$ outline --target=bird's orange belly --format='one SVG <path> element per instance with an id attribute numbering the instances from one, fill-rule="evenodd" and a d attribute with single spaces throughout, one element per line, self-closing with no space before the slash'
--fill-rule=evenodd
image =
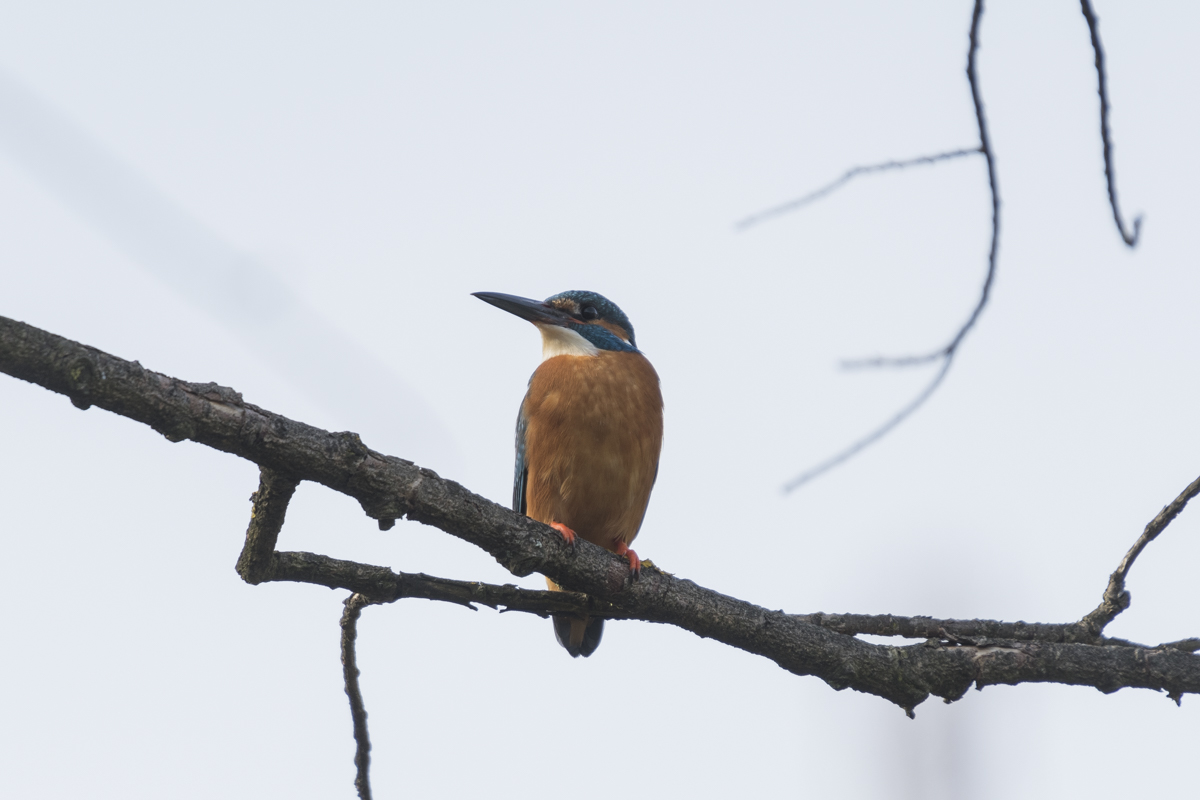
<path id="1" fill-rule="evenodd" d="M 656 474 L 662 436 L 662 402 L 656 374 L 642 356 L 625 356 L 613 364 L 603 363 L 608 359 L 560 357 L 545 362 L 532 379 L 526 404 L 527 514 L 545 523 L 559 522 L 570 528 L 585 539 L 615 551 L 620 543 L 632 543 L 642 522 Z"/>

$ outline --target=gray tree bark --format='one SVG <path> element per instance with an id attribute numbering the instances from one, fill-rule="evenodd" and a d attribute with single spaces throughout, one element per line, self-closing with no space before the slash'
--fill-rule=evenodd
<path id="1" fill-rule="evenodd" d="M 355 433 L 323 431 L 245 402 L 238 392 L 223 386 L 185 382 L 23 323 L 0 317 L 0 371 L 64 395 L 81 410 L 96 406 L 149 426 L 174 443 L 188 439 L 256 463 L 262 471 L 245 546 L 236 567 L 247 582 L 294 581 L 344 589 L 363 596 L 360 605 L 414 597 L 539 614 L 573 613 L 669 624 L 770 659 L 793 674 L 817 676 L 835 689 L 852 689 L 885 698 L 909 712 L 931 695 L 954 702 L 972 686 L 1045 682 L 1091 686 L 1108 693 L 1127 686 L 1164 691 L 1177 702 L 1184 693 L 1200 693 L 1200 639 L 1146 646 L 1103 636 L 1104 627 L 1130 603 L 1123 582 L 1134 560 L 1200 490 L 1200 477 L 1153 519 L 1107 584 L 1099 607 L 1073 623 L 1035 623 L 860 615 L 790 614 L 724 595 L 644 563 L 639 580 L 632 580 L 625 560 L 583 540 L 569 547 L 556 532 L 403 459 L 370 450 Z M 430 525 L 483 549 L 516 577 L 541 572 L 572 591 L 556 593 L 407 574 L 310 553 L 277 552 L 274 546 L 295 484 L 307 479 L 354 498 L 386 530 L 400 517 Z M 914 644 L 882 645 L 860 640 L 858 633 L 924 639 Z"/>

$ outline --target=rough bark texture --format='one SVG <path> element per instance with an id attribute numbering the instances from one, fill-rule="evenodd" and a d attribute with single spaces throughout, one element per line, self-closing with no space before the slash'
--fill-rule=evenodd
<path id="1" fill-rule="evenodd" d="M 354 761 L 356 768 L 355 787 L 361 800 L 372 800 L 369 774 L 371 745 L 369 740 L 366 711 L 359 683 L 360 671 L 357 665 L 355 645 L 357 634 L 357 625 L 362 608 L 376 602 L 359 594 L 352 594 L 344 602 L 344 610 L 341 620 L 341 653 L 346 691 L 350 704 L 356 751 Z"/>
<path id="2" fill-rule="evenodd" d="M 255 585 L 269 579 L 272 571 L 272 559 L 280 532 L 284 523 L 287 506 L 298 485 L 295 480 L 264 467 L 260 471 L 260 488 L 250 497 L 253 504 L 245 545 L 236 565 L 237 573 L 248 583 Z"/>
<path id="3" fill-rule="evenodd" d="M 244 402 L 239 392 L 213 384 L 187 383 L 24 324 L 0 317 L 0 371 L 66 395 L 80 409 L 94 405 L 151 426 L 171 441 L 192 440 L 252 461 L 264 470 L 241 570 L 248 580 L 290 580 L 348 589 L 380 602 L 409 596 L 490 605 L 541 614 L 571 612 L 672 624 L 772 660 L 791 673 L 817 676 L 836 689 L 850 688 L 886 698 L 910 712 L 931 694 L 955 701 L 973 685 L 1049 682 L 1093 686 L 1107 693 L 1126 686 L 1165 690 L 1174 698 L 1200 691 L 1200 659 L 1177 644 L 1146 647 L 1107 639 L 1083 624 L 1052 625 L 879 616 L 788 615 L 715 592 L 647 565 L 640 580 L 631 581 L 626 560 L 582 540 L 572 549 L 551 528 L 519 515 L 413 463 L 370 450 L 355 433 L 323 431 Z M 282 522 L 288 487 L 301 480 L 313 481 L 357 499 L 366 513 L 384 523 L 403 517 L 431 525 L 484 549 L 514 575 L 544 574 L 573 591 L 559 594 L 393 573 L 385 568 L 340 561 L 308 553 L 267 553 Z M 900 646 L 875 645 L 851 635 L 865 632 L 928 638 L 922 643 Z"/>

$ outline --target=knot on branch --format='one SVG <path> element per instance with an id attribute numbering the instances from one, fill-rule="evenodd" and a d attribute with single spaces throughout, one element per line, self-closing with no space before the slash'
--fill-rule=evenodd
<path id="1" fill-rule="evenodd" d="M 78 357 L 71 362 L 66 371 L 71 389 L 70 399 L 72 404 L 81 410 L 87 410 L 92 404 L 88 398 L 95 381 L 98 376 L 96 366 L 90 358 L 84 357 Z"/>
<path id="2" fill-rule="evenodd" d="M 1081 643 L 1095 643 L 1102 639 L 1105 628 L 1121 613 L 1131 606 L 1131 595 L 1128 590 L 1122 589 L 1116 591 L 1110 586 L 1103 596 L 1101 604 L 1094 610 L 1082 618 L 1076 626 L 1077 635 L 1067 637 L 1066 641 Z"/>
<path id="3" fill-rule="evenodd" d="M 1119 611 L 1126 610 L 1131 604 L 1131 593 L 1127 590 L 1122 590 L 1112 601 Z"/>

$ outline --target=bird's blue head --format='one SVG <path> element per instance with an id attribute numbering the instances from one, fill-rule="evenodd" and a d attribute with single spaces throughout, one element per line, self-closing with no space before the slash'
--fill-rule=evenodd
<path id="1" fill-rule="evenodd" d="M 601 350 L 624 352 L 638 352 L 633 327 L 628 318 L 618 306 L 598 293 L 579 290 L 572 290 L 557 294 L 541 302 L 511 295 L 487 292 L 473 293 L 479 299 L 534 323 L 542 333 L 546 358 L 555 355 L 595 355 Z"/>

